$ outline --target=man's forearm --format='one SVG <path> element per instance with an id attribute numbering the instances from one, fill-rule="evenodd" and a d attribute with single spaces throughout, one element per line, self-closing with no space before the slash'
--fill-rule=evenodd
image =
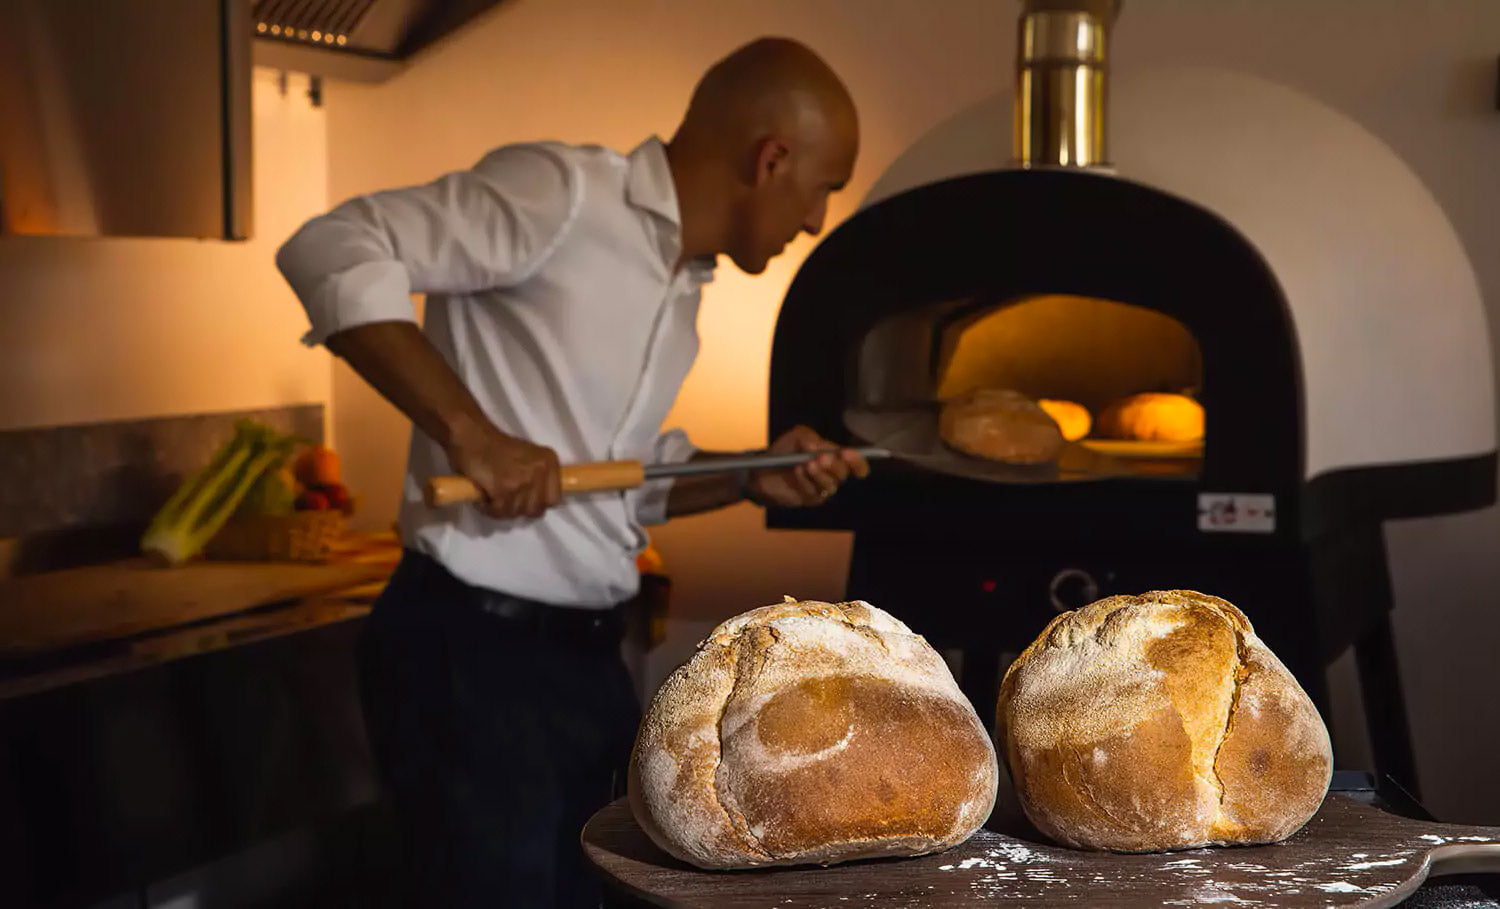
<path id="1" fill-rule="evenodd" d="M 411 420 L 416 427 L 446 449 L 466 435 L 484 431 L 490 425 L 481 408 L 447 363 L 415 324 L 403 320 L 362 325 L 333 334 L 325 341 L 329 350 L 350 364 L 353 369 Z"/>
<path id="2" fill-rule="evenodd" d="M 713 510 L 735 504 L 745 499 L 741 475 L 737 473 L 727 473 L 678 477 L 673 482 L 668 495 L 666 512 L 668 517 L 678 517 Z M 698 452 L 691 460 L 726 456 L 723 452 Z"/>

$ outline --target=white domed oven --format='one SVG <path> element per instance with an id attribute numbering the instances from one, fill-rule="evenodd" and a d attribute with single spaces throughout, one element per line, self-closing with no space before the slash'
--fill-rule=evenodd
<path id="1" fill-rule="evenodd" d="M 854 530 L 847 595 L 879 603 L 943 648 L 962 651 L 961 682 L 983 716 L 992 706 L 1000 669 L 1057 613 L 1108 594 L 1187 586 L 1236 602 L 1329 718 L 1326 665 L 1354 646 L 1378 769 L 1413 788 L 1415 777 L 1388 615 L 1391 603 L 1381 521 L 1484 507 L 1495 501 L 1496 453 L 1489 337 L 1473 272 L 1446 217 L 1400 158 L 1357 124 L 1304 95 L 1254 77 L 1216 69 L 1154 69 L 1105 80 L 1105 45 L 1117 3 L 1033 0 L 1023 5 L 1014 124 L 999 94 L 955 116 L 920 140 L 885 173 L 860 211 L 830 234 L 803 264 L 784 300 L 774 337 L 770 381 L 770 433 L 804 422 L 839 442 L 884 444 L 902 454 L 818 509 L 768 511 L 769 527 Z M 1081 405 L 1094 425 L 1051 462 L 1021 469 L 959 454 L 937 437 L 941 402 L 985 386 Z M 1143 392 L 1202 420 L 1202 431 L 1156 440 L 1100 431 L 1100 413 Z M 1105 147 L 1105 91 L 1114 124 Z"/>

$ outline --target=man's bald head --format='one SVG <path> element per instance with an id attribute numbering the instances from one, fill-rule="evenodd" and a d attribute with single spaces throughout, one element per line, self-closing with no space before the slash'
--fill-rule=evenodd
<path id="1" fill-rule="evenodd" d="M 737 49 L 710 68 L 697 85 L 684 118 L 669 148 L 675 171 L 691 174 L 688 183 L 695 192 L 718 195 L 723 205 L 708 205 L 709 200 L 682 199 L 684 206 L 697 202 L 699 211 L 718 214 L 704 232 L 714 251 L 728 253 L 743 270 L 756 274 L 800 232 L 819 233 L 825 216 L 827 194 L 841 188 L 850 176 L 858 148 L 858 119 L 850 93 L 832 69 L 808 47 L 789 39 L 763 38 Z"/>
<path id="2" fill-rule="evenodd" d="M 767 132 L 794 127 L 815 117 L 830 127 L 845 129 L 849 138 L 857 141 L 857 121 L 852 97 L 832 69 L 806 46 L 785 38 L 762 38 L 736 50 L 709 69 L 695 89 L 679 134 L 693 133 L 708 141 L 750 141 Z"/>

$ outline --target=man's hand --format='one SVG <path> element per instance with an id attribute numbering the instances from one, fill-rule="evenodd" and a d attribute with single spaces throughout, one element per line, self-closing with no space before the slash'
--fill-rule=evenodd
<path id="1" fill-rule="evenodd" d="M 748 485 L 749 498 L 758 504 L 790 507 L 818 505 L 830 498 L 851 475 L 862 478 L 869 474 L 869 466 L 864 457 L 850 449 L 841 449 L 806 426 L 796 426 L 777 439 L 767 448 L 768 453 L 785 453 L 809 451 L 827 452 L 792 468 L 758 470 L 751 474 Z"/>
<path id="2" fill-rule="evenodd" d="M 485 495 L 485 500 L 476 506 L 483 512 L 498 519 L 525 517 L 535 518 L 559 503 L 561 496 L 559 460 L 554 450 L 504 434 L 492 426 L 483 426 L 455 436 L 447 451 L 449 460 L 455 470 L 473 482 Z"/>
<path id="3" fill-rule="evenodd" d="M 416 325 L 402 320 L 359 325 L 328 337 L 327 348 L 343 359 L 430 438 L 443 447 L 454 470 L 471 480 L 486 497 L 479 510 L 496 518 L 537 517 L 560 500 L 560 471 L 554 451 L 508 436 L 495 427 L 449 365 Z"/>

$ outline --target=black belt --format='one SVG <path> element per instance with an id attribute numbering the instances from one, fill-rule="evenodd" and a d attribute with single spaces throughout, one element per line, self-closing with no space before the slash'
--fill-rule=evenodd
<path id="1" fill-rule="evenodd" d="M 611 645 L 618 644 L 624 636 L 624 617 L 622 607 L 590 608 L 557 606 L 471 585 L 456 577 L 437 561 L 422 553 L 408 549 L 403 552 L 403 565 L 408 563 L 420 573 L 453 593 L 453 599 L 507 625 L 517 631 L 551 639 L 572 641 L 578 643 Z"/>

